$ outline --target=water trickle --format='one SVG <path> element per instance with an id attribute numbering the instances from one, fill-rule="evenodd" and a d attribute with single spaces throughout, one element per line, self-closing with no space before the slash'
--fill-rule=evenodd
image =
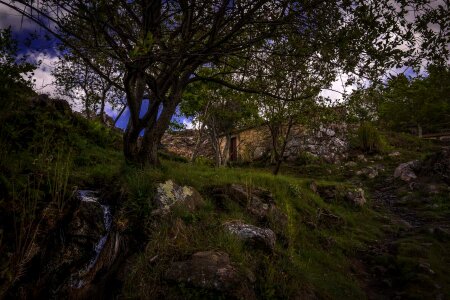
<path id="1" fill-rule="evenodd" d="M 86 284 L 82 277 L 90 271 L 95 265 L 104 247 L 108 237 L 112 223 L 112 216 L 109 204 L 107 205 L 101 204 L 102 209 L 103 213 L 103 220 L 106 233 L 102 236 L 96 244 L 94 248 L 95 254 L 91 259 L 87 265 L 74 276 L 72 276 L 71 284 L 70 285 L 74 288 L 82 288 Z M 99 202 L 98 192 L 89 190 L 79 190 L 77 191 L 80 201 L 91 202 Z"/>

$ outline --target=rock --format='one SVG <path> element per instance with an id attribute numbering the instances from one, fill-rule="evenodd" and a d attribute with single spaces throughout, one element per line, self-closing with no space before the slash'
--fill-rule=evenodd
<path id="1" fill-rule="evenodd" d="M 244 276 L 240 275 L 238 271 L 231 263 L 227 253 L 215 251 L 204 251 L 193 254 L 189 260 L 177 262 L 173 262 L 163 275 L 165 280 L 181 283 L 188 284 L 194 287 L 221 292 L 230 297 L 246 299 L 256 299 L 253 289 L 249 288 L 250 284 L 250 280 Z"/>
<path id="2" fill-rule="evenodd" d="M 360 161 L 364 162 L 368 162 L 367 161 L 366 157 L 362 154 L 358 155 L 357 154 L 357 159 Z"/>
<path id="3" fill-rule="evenodd" d="M 431 155 L 424 160 L 421 166 L 420 174 L 427 175 L 425 176 L 434 175 L 441 178 L 445 182 L 450 185 L 450 149 L 443 149 L 438 152 Z"/>
<path id="4" fill-rule="evenodd" d="M 374 158 L 376 160 L 381 160 L 384 158 L 380 155 L 375 155 Z"/>
<path id="5" fill-rule="evenodd" d="M 397 151 L 393 152 L 392 152 L 387 155 L 390 157 L 397 157 L 401 155 L 401 153 Z"/>
<path id="6" fill-rule="evenodd" d="M 346 162 L 345 165 L 346 167 L 350 167 L 350 168 L 358 166 L 357 165 L 357 163 L 353 161 L 348 161 L 350 162 Z"/>
<path id="7" fill-rule="evenodd" d="M 188 186 L 182 186 L 178 185 L 171 180 L 167 180 L 166 182 L 158 184 L 155 197 L 154 198 L 154 203 L 157 208 L 153 213 L 154 214 L 167 213 L 175 204 L 179 204 L 186 208 L 192 212 L 196 210 L 199 207 L 204 204 L 204 201 L 200 194 L 193 188 Z"/>
<path id="8" fill-rule="evenodd" d="M 76 211 L 74 212 L 73 217 L 68 227 L 66 234 L 69 236 L 73 237 L 86 239 L 90 241 L 95 244 L 106 231 L 103 218 L 103 210 L 100 203 L 96 201 L 80 201 L 79 205 Z"/>
<path id="9" fill-rule="evenodd" d="M 318 186 L 316 182 L 314 180 L 310 183 L 309 187 L 311 190 L 312 191 L 315 193 L 317 193 Z"/>
<path id="10" fill-rule="evenodd" d="M 259 188 L 248 187 L 236 184 L 230 184 L 232 185 L 216 186 L 210 187 L 210 193 L 217 203 L 223 207 L 226 201 L 234 201 L 240 204 L 241 206 L 246 208 L 249 213 L 256 217 L 261 221 L 267 221 L 270 215 L 276 214 L 283 217 L 287 220 L 287 216 L 276 207 L 273 197 L 269 191 Z"/>
<path id="11" fill-rule="evenodd" d="M 348 190 L 345 195 L 345 199 L 355 206 L 362 207 L 366 202 L 366 200 L 364 194 L 364 190 L 361 188 L 356 188 L 352 190 Z"/>
<path id="12" fill-rule="evenodd" d="M 419 165 L 419 161 L 415 160 L 416 161 L 412 161 L 405 163 L 400 164 L 395 170 L 394 173 L 394 178 L 399 178 L 405 182 L 409 182 L 417 178 L 416 174 L 414 173 L 414 169 L 417 169 Z"/>
<path id="13" fill-rule="evenodd" d="M 224 226 L 228 231 L 256 248 L 261 248 L 265 250 L 273 251 L 275 246 L 276 239 L 276 235 L 271 229 L 265 228 L 260 228 L 254 225 L 246 224 L 241 221 L 232 221 L 224 224 Z"/>
<path id="14" fill-rule="evenodd" d="M 372 179 L 378 176 L 378 170 L 373 167 L 366 167 L 368 168 L 364 168 L 356 172 L 357 175 L 363 175 L 369 178 L 370 179 Z"/>

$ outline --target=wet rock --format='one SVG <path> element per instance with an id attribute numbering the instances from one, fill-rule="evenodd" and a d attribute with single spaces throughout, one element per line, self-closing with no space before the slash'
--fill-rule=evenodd
<path id="1" fill-rule="evenodd" d="M 101 205 L 98 201 L 89 200 L 89 198 L 84 198 L 86 199 L 81 201 L 78 207 L 74 213 L 71 221 L 69 224 L 66 234 L 72 237 L 75 237 L 79 239 L 84 239 L 95 242 L 104 234 L 106 230 L 103 220 L 103 210 Z"/>
<path id="2" fill-rule="evenodd" d="M 171 180 L 167 180 L 166 182 L 158 184 L 155 197 L 154 198 L 154 203 L 157 208 L 152 214 L 163 214 L 168 212 L 175 204 L 179 204 L 187 208 L 190 212 L 195 211 L 199 207 L 204 204 L 204 201 L 200 194 L 194 188 L 187 186 L 181 186 L 175 183 Z"/>
<path id="3" fill-rule="evenodd" d="M 260 248 L 266 250 L 273 251 L 275 246 L 276 236 L 274 232 L 270 229 L 266 228 L 262 228 L 252 225 L 243 223 L 242 221 L 232 221 L 224 224 L 224 226 L 228 231 L 256 248 Z"/>
<path id="4" fill-rule="evenodd" d="M 409 182 L 417 178 L 416 174 L 415 174 L 414 170 L 418 169 L 419 165 L 419 161 L 415 160 L 416 161 L 412 161 L 405 163 L 400 164 L 395 170 L 394 173 L 394 178 L 398 178 L 402 180 L 402 181 Z"/>
<path id="5" fill-rule="evenodd" d="M 239 273 L 237 269 L 232 265 L 227 253 L 215 251 L 205 251 L 194 253 L 189 260 L 177 262 L 173 262 L 164 274 L 164 279 L 175 282 L 187 284 L 199 288 L 221 292 L 226 295 L 231 297 L 247 299 L 255 299 L 254 291 L 250 287 L 250 280 Z"/>

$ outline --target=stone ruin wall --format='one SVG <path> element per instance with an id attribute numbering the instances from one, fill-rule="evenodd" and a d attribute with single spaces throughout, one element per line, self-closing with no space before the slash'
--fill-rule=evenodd
<path id="1" fill-rule="evenodd" d="M 286 161 L 295 161 L 299 156 L 305 153 L 318 157 L 330 163 L 336 163 L 346 159 L 348 155 L 349 146 L 348 137 L 348 128 L 346 124 L 329 124 L 320 126 L 318 129 L 307 129 L 298 125 L 294 125 L 291 132 L 290 138 L 286 146 L 284 157 Z M 262 160 L 269 160 L 271 151 L 271 138 L 268 126 L 261 126 L 244 130 L 231 135 L 232 138 L 235 137 L 237 141 L 237 147 L 238 161 L 244 162 Z M 197 134 L 193 129 L 174 133 L 166 133 L 163 138 L 162 143 L 168 151 L 187 158 L 190 158 L 195 147 Z M 214 152 L 205 134 L 201 144 L 199 156 L 201 156 L 213 159 Z M 225 145 L 225 138 L 221 138 L 221 148 L 223 152 Z"/>
<path id="2" fill-rule="evenodd" d="M 336 163 L 347 158 L 349 147 L 347 126 L 344 124 L 329 124 L 326 126 L 320 126 L 318 129 L 312 130 L 299 125 L 294 125 L 291 129 L 291 133 L 284 155 L 285 160 L 290 161 L 294 161 L 303 153 L 308 153 L 314 156 L 321 158 L 330 163 Z M 271 151 L 271 138 L 268 126 L 263 126 L 246 130 L 231 136 L 237 138 L 237 144 L 238 160 L 243 161 L 252 161 L 269 159 Z M 224 141 L 221 146 L 224 147 L 225 143 Z"/>
<path id="3" fill-rule="evenodd" d="M 191 159 L 194 150 L 197 142 L 198 134 L 197 130 L 184 130 L 177 132 L 166 132 L 163 137 L 161 142 L 163 149 L 170 153 L 183 157 L 187 159 Z M 199 151 L 198 156 L 201 157 L 211 158 L 214 156 L 214 152 L 206 134 L 204 134 L 201 143 L 199 147 Z"/>

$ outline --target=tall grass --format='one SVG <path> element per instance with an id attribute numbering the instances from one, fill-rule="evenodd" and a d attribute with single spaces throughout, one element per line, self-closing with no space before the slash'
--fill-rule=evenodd
<path id="1" fill-rule="evenodd" d="M 361 124 L 357 131 L 356 137 L 354 141 L 354 145 L 353 146 L 361 150 L 366 153 L 384 153 L 387 149 L 387 144 L 384 138 L 375 126 L 368 122 L 366 122 Z"/>

